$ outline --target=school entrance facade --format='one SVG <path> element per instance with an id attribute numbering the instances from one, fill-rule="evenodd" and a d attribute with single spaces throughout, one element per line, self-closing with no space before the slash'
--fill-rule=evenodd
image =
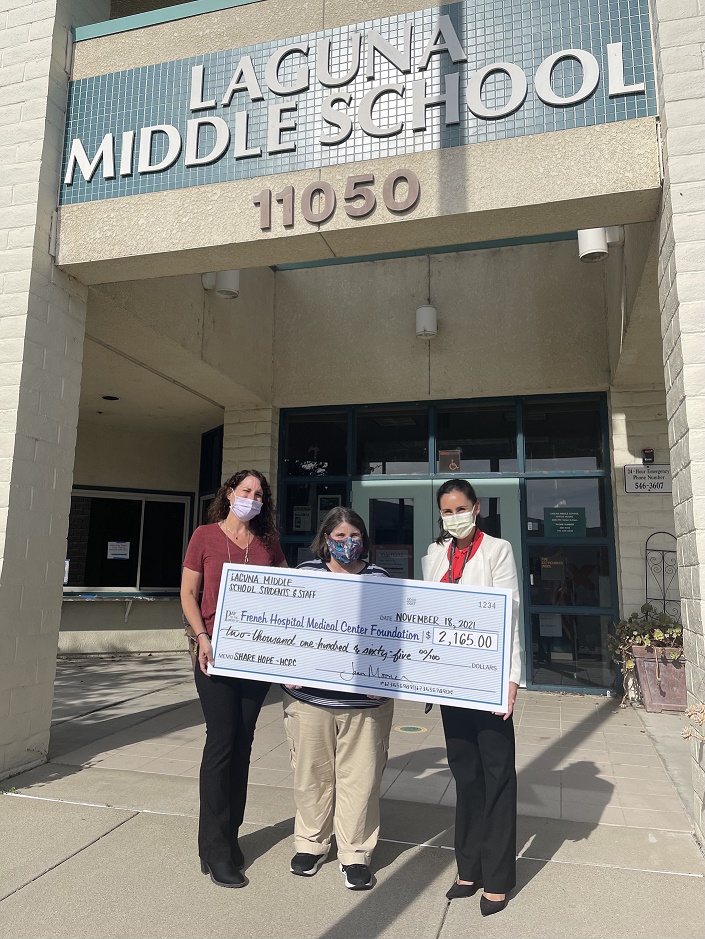
<path id="1" fill-rule="evenodd" d="M 522 574 L 527 687 L 607 693 L 618 685 L 605 640 L 611 623 L 653 596 L 683 612 L 690 695 L 703 698 L 701 424 L 703 392 L 702 295 L 702 59 L 697 52 L 701 17 L 679 2 L 460 2 L 435 8 L 418 2 L 233 0 L 163 7 L 134 0 L 45 3 L 38 25 L 12 4 L 4 27 L 2 112 L 13 124 L 1 146 L 2 394 L 0 623 L 6 654 L 0 669 L 0 777 L 46 759 L 56 653 L 147 652 L 184 648 L 177 594 L 181 552 L 223 477 L 248 466 L 267 472 L 276 487 L 283 543 L 290 563 L 302 560 L 318 520 L 329 506 L 349 503 L 369 521 L 377 561 L 397 576 L 418 576 L 420 559 L 436 530 L 435 489 L 448 476 L 469 477 L 478 488 L 486 530 L 510 539 Z M 658 533 L 662 560 L 669 551 L 671 576 L 654 587 L 646 542 Z M 693 750 L 696 806 L 702 806 L 702 769 Z"/>

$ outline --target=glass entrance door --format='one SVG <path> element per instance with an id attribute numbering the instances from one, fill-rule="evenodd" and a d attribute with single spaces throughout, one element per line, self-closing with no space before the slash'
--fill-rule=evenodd
<path id="1" fill-rule="evenodd" d="M 352 508 L 361 515 L 368 529 L 371 547 L 370 560 L 386 569 L 393 577 L 422 579 L 421 560 L 439 531 L 436 493 L 444 480 L 363 479 L 352 483 Z M 493 536 L 503 538 L 511 543 L 521 584 L 522 577 L 521 525 L 519 487 L 518 479 L 509 478 L 471 480 L 480 501 L 483 530 Z"/>
<path id="2" fill-rule="evenodd" d="M 370 560 L 386 569 L 392 576 L 421 579 L 421 560 L 433 536 L 434 526 L 433 500 L 434 496 L 433 483 L 429 480 L 369 480 L 352 482 L 352 508 L 361 515 L 368 529 L 371 547 Z"/>

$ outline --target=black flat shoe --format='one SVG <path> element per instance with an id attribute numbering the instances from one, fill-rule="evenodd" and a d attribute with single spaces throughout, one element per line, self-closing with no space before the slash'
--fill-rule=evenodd
<path id="1" fill-rule="evenodd" d="M 500 901 L 493 901 L 482 894 L 480 901 L 480 911 L 483 916 L 488 916 L 500 912 L 507 906 L 507 897 Z"/>
<path id="2" fill-rule="evenodd" d="M 232 860 L 208 863 L 201 858 L 201 872 L 210 876 L 211 881 L 216 885 L 229 888 L 238 888 L 246 886 L 248 881 Z"/>
<path id="3" fill-rule="evenodd" d="M 472 897 L 480 888 L 481 884 L 477 882 L 470 884 L 461 884 L 456 881 L 446 893 L 446 898 L 450 900 Z"/>

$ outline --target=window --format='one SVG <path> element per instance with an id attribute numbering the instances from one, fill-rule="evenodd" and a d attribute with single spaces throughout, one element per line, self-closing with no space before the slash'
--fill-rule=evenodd
<path id="1" fill-rule="evenodd" d="M 345 475 L 347 471 L 347 413 L 309 413 L 304 415 L 290 415 L 287 422 L 284 469 L 287 476 L 328 476 Z"/>
<path id="2" fill-rule="evenodd" d="M 347 483 L 333 483 L 323 484 L 294 483 L 286 485 L 282 532 L 287 536 L 302 536 L 310 542 L 328 512 L 334 507 L 348 505 L 348 490 Z"/>
<path id="3" fill-rule="evenodd" d="M 526 482 L 527 504 L 527 534 L 528 538 L 576 539 L 607 536 L 604 479 L 564 477 L 547 479 L 531 479 Z"/>
<path id="4" fill-rule="evenodd" d="M 599 405 L 597 401 L 582 401 L 538 402 L 526 403 L 524 414 L 524 429 L 526 445 L 526 472 L 567 471 L 595 471 L 603 468 Z"/>
<path id="5" fill-rule="evenodd" d="M 615 686 L 616 676 L 607 641 L 612 616 L 586 615 L 576 611 L 575 615 L 560 613 L 535 613 L 530 616 L 533 665 L 533 684 L 538 685 L 607 688 Z"/>
<path id="6" fill-rule="evenodd" d="M 373 475 L 377 476 L 401 474 L 410 475 L 429 474 L 429 439 L 428 408 L 361 410 L 357 416 L 357 447 L 356 472 L 361 475 Z"/>
<path id="7" fill-rule="evenodd" d="M 223 456 L 223 445 L 224 427 L 221 425 L 201 435 L 198 507 L 198 524 L 206 524 L 209 509 L 221 484 L 221 479 Z"/>
<path id="8" fill-rule="evenodd" d="M 550 606 L 611 607 L 611 584 L 608 551 L 607 546 L 577 545 L 561 547 L 553 545 L 536 546 L 532 545 L 529 549 L 530 597 L 532 606 Z"/>
<path id="9" fill-rule="evenodd" d="M 178 590 L 187 539 L 191 500 L 188 495 L 165 495 L 134 493 L 106 493 L 95 491 L 76 491 L 72 494 L 67 545 L 68 576 L 65 588 L 69 593 L 87 589 L 130 592 L 151 591 L 158 592 Z"/>
<path id="10" fill-rule="evenodd" d="M 410 498 L 392 498 L 388 499 L 374 498 L 369 502 L 369 516 L 370 560 L 384 568 L 393 577 L 408 578 L 413 577 L 414 537 L 413 527 L 414 500 Z"/>
<path id="11" fill-rule="evenodd" d="M 448 408 L 437 408 L 437 440 L 436 471 L 440 473 L 451 472 L 470 475 L 477 473 L 504 472 L 517 472 L 517 452 L 516 410 L 513 402 L 506 404 L 495 404 L 479 406 L 471 405 Z"/>
<path id="12" fill-rule="evenodd" d="M 220 425 L 212 430 L 202 434 L 201 439 L 199 481 L 199 493 L 214 493 L 219 489 L 221 481 L 224 426 Z"/>

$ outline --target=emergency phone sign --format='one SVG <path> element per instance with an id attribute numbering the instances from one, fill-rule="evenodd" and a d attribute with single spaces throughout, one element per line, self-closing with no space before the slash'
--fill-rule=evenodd
<path id="1" fill-rule="evenodd" d="M 672 493 L 672 479 L 671 468 L 669 464 L 637 464 L 635 465 L 625 465 L 624 469 L 625 477 L 625 493 L 644 493 L 653 494 Z"/>

